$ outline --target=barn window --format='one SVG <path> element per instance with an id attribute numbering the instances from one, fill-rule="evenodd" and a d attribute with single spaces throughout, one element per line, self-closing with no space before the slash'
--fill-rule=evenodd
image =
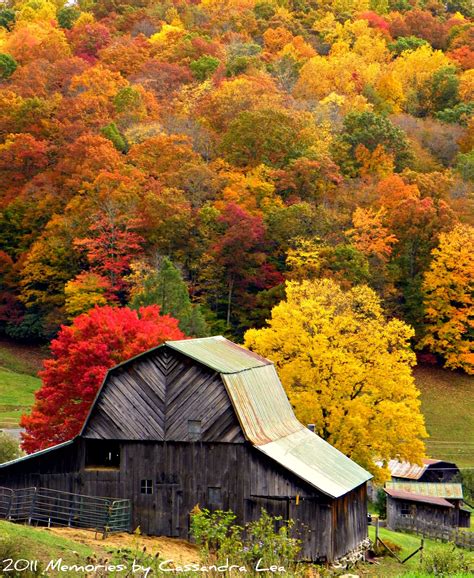
<path id="1" fill-rule="evenodd" d="M 400 505 L 400 516 L 403 517 L 411 517 L 412 513 L 410 504 L 405 502 L 402 502 Z"/>
<path id="2" fill-rule="evenodd" d="M 143 479 L 142 481 L 141 479 L 141 494 L 146 494 L 148 495 L 153 494 L 153 485 L 152 480 L 147 479 Z"/>
<path id="3" fill-rule="evenodd" d="M 188 433 L 190 441 L 197 441 L 201 439 L 201 421 L 199 420 L 188 420 Z"/>
<path id="4" fill-rule="evenodd" d="M 222 494 L 221 487 L 208 487 L 208 506 L 212 509 L 222 509 L 223 505 L 222 500 Z"/>
<path id="5" fill-rule="evenodd" d="M 86 446 L 85 467 L 92 469 L 106 468 L 109 469 L 120 469 L 120 445 L 116 442 L 93 440 L 89 440 Z"/>

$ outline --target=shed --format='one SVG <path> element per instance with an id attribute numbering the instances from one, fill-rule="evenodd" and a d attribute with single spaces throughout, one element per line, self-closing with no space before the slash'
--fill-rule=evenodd
<path id="1" fill-rule="evenodd" d="M 367 535 L 366 483 L 372 475 L 298 422 L 272 363 L 220 336 L 167 342 L 111 369 L 103 382 L 80 434 L 73 440 L 0 466 L 0 485 L 12 488 L 38 486 L 95 496 L 112 496 L 131 499 L 133 525 L 146 534 L 189 538 L 189 513 L 196 504 L 211 509 L 232 509 L 241 524 L 256 519 L 264 508 L 271 514 L 295 520 L 295 530 L 302 541 L 302 558 L 309 560 L 335 560 L 358 548 Z"/>
<path id="2" fill-rule="evenodd" d="M 461 483 L 429 483 L 407 482 L 392 482 L 386 484 L 385 491 L 387 495 L 387 526 L 392 529 L 402 529 L 408 526 L 416 526 L 422 528 L 426 526 L 451 527 L 470 527 L 470 512 L 463 508 L 463 492 Z"/>

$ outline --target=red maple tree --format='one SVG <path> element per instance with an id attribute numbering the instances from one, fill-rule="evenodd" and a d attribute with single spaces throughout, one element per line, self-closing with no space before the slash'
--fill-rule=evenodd
<path id="1" fill-rule="evenodd" d="M 52 357 L 44 361 L 44 369 L 40 373 L 43 383 L 35 396 L 35 402 L 30 415 L 22 416 L 21 425 L 27 430 L 22 435 L 22 448 L 29 453 L 69 440 L 79 433 L 98 390 L 109 368 L 168 340 L 177 340 L 186 338 L 178 327 L 178 321 L 167 315 L 161 315 L 159 306 L 153 305 L 134 310 L 109 306 L 97 307 L 77 317 L 71 326 L 63 326 L 55 340 L 51 344 Z"/>

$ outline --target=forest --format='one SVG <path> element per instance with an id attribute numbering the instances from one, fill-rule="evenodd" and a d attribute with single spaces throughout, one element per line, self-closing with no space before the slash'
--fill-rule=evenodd
<path id="1" fill-rule="evenodd" d="M 45 363 L 43 389 L 32 417 L 25 418 L 28 451 L 59 441 L 65 415 L 71 416 L 79 402 L 84 417 L 108 366 L 166 339 L 223 334 L 276 361 L 298 417 L 317 423 L 317 432 L 370 469 L 373 455 L 420 458 L 425 431 L 410 367 L 418 360 L 474 374 L 474 148 L 474 11 L 470 0 L 82 0 L 1 0 L 0 5 L 0 335 L 12 340 L 52 344 L 53 359 Z M 68 389 L 59 401 L 58 386 L 81 372 L 79 401 Z M 58 359 L 79 335 L 78 358 L 66 367 Z M 392 421 L 406 428 L 405 442 L 394 429 L 393 438 L 374 442 Z M 335 377 L 350 406 L 327 411 L 340 396 L 330 380 Z M 110 330 L 107 339 L 91 338 L 93 320 Z M 80 370 L 94 365 L 99 349 L 103 355 L 95 371 Z M 366 427 L 378 412 L 390 417 Z M 44 419 L 56 410 L 56 425 Z"/>

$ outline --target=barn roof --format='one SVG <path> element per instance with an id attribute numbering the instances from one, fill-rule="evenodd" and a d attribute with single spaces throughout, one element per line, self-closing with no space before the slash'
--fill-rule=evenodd
<path id="1" fill-rule="evenodd" d="M 445 499 L 440 497 L 433 497 L 400 490 L 393 489 L 389 488 L 385 488 L 386 493 L 393 498 L 408 501 L 412 501 L 426 503 L 433 505 L 442 506 L 450 508 L 454 508 L 454 505 L 449 502 Z"/>
<path id="2" fill-rule="evenodd" d="M 404 461 L 400 461 L 396 459 L 392 459 L 387 464 L 392 476 L 393 477 L 411 479 L 415 480 L 420 479 L 425 472 L 430 466 L 441 462 L 440 460 L 432 459 L 423 459 L 422 465 L 419 465 Z"/>
<path id="3" fill-rule="evenodd" d="M 452 499 L 463 499 L 463 491 L 461 483 L 430 483 L 408 482 L 388 482 L 385 489 L 402 491 L 426 496 Z"/>
<path id="4" fill-rule="evenodd" d="M 165 344 L 220 373 L 224 382 L 245 436 L 257 449 L 322 492 L 332 497 L 340 497 L 373 477 L 368 472 L 307 428 L 297 420 L 272 362 L 220 336 L 207 338 L 169 342 Z"/>

